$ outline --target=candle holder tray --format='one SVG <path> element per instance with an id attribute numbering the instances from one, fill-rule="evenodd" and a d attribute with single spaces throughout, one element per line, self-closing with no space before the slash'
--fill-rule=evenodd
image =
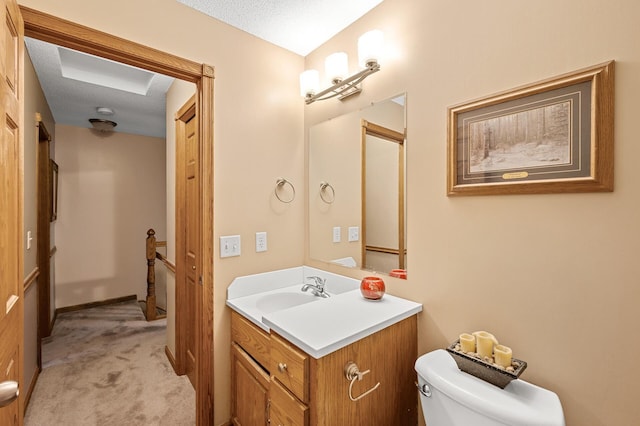
<path id="1" fill-rule="evenodd" d="M 458 339 L 446 349 L 453 358 L 460 370 L 490 383 L 502 389 L 513 380 L 518 378 L 527 366 L 526 362 L 518 359 L 512 358 L 512 366 L 514 362 L 519 365 L 513 373 L 499 368 L 494 365 L 455 349 L 456 345 L 460 343 Z"/>

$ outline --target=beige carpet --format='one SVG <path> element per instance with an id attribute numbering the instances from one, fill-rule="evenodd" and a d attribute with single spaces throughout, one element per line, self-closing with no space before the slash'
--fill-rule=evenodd
<path id="1" fill-rule="evenodd" d="M 166 341 L 166 320 L 146 322 L 136 301 L 122 303 L 61 314 L 57 317 L 51 337 L 43 341 L 43 366 L 25 416 L 25 426 L 126 425 L 195 425 L 195 392 L 186 376 L 176 376 L 164 352 Z"/>

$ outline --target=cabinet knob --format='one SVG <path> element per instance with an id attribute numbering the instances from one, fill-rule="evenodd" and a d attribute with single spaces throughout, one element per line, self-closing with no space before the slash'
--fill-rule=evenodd
<path id="1" fill-rule="evenodd" d="M 287 370 L 287 366 L 286 363 L 278 363 L 278 370 L 282 373 L 286 371 Z"/>

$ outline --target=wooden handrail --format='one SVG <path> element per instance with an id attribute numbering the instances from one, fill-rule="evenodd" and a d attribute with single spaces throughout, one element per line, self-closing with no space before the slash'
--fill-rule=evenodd
<path id="1" fill-rule="evenodd" d="M 399 255 L 400 252 L 399 249 L 383 247 L 378 246 L 366 245 L 365 250 L 375 252 L 391 254 Z M 406 248 L 404 251 L 406 255 Z"/>
<path id="2" fill-rule="evenodd" d="M 160 253 L 156 251 L 156 259 L 160 260 L 166 267 L 168 269 L 175 274 L 176 270 L 176 266 L 170 261 L 169 261 L 167 257 Z"/>

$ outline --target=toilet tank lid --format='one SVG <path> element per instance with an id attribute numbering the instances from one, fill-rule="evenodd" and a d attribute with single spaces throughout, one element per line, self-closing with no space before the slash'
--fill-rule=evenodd
<path id="1" fill-rule="evenodd" d="M 515 426 L 524 425 L 538 425 L 561 426 L 565 425 L 563 411 L 559 398 L 555 393 L 519 379 L 512 381 L 503 389 L 497 387 L 458 369 L 457 365 L 450 354 L 444 350 L 440 349 L 421 356 L 415 363 L 415 368 L 419 376 L 428 383 L 431 388 L 445 394 L 462 405 L 485 416 L 501 422 Z"/>

